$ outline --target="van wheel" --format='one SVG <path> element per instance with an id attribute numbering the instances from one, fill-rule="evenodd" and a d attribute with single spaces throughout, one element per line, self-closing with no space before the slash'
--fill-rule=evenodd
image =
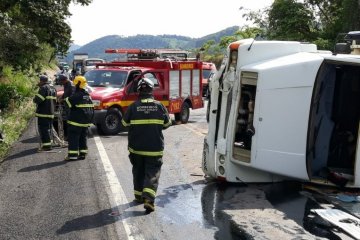
<path id="1" fill-rule="evenodd" d="M 190 108 L 188 103 L 184 102 L 183 104 L 180 112 L 175 114 L 175 120 L 177 121 L 181 121 L 181 123 L 186 124 L 188 121 L 190 114 Z"/>
<path id="2" fill-rule="evenodd" d="M 113 109 L 109 109 L 105 117 L 104 121 L 100 126 L 102 134 L 103 133 L 106 135 L 114 135 L 118 133 L 122 130 L 122 123 L 121 125 L 122 116 L 121 112 L 117 109 L 115 108 L 111 108 Z"/>

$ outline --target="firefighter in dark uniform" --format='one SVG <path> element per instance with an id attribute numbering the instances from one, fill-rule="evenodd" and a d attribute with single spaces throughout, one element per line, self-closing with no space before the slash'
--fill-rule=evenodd
<path id="1" fill-rule="evenodd" d="M 152 91 L 155 85 L 150 79 L 144 78 L 139 81 L 137 89 L 139 93 L 139 99 L 130 105 L 122 120 L 122 124 L 128 128 L 128 144 L 129 156 L 132 167 L 135 202 L 143 203 L 147 213 L 154 211 L 155 209 L 154 203 L 158 186 L 161 168 L 163 162 L 162 158 L 164 147 L 164 138 L 161 130 L 168 128 L 171 124 L 168 112 L 164 106 L 153 98 Z"/>
<path id="2" fill-rule="evenodd" d="M 64 90 L 63 95 L 61 97 L 61 102 L 68 97 L 69 97 L 74 93 L 75 89 L 74 85 L 73 84 L 69 79 L 68 75 L 64 74 L 60 74 L 59 77 L 59 83 L 63 86 Z"/>
<path id="3" fill-rule="evenodd" d="M 75 86 L 75 90 L 74 94 L 66 98 L 65 101 L 69 109 L 70 109 L 67 121 L 68 145 L 68 155 L 64 160 L 80 160 L 85 159 L 88 151 L 87 144 L 87 137 L 88 129 L 92 124 L 94 113 L 94 108 L 92 100 L 90 95 L 86 90 L 87 83 L 85 77 L 81 76 L 76 76 L 73 82 Z"/>
<path id="4" fill-rule="evenodd" d="M 41 145 L 38 151 L 48 151 L 52 149 L 51 134 L 52 124 L 54 116 L 54 112 L 56 99 L 56 92 L 55 88 L 51 87 L 49 83 L 47 75 L 41 75 L 38 83 L 39 89 L 33 100 L 37 105 L 36 110 L 35 116 L 37 117 L 38 123 L 38 128 L 41 140 Z"/>
<path id="5" fill-rule="evenodd" d="M 63 123 L 63 127 L 65 134 L 65 136 L 64 137 L 67 142 L 67 123 L 66 123 L 68 115 L 69 115 L 69 109 L 67 106 L 67 104 L 64 104 L 64 102 L 66 98 L 71 96 L 75 91 L 75 86 L 74 86 L 72 81 L 70 81 L 68 75 L 64 74 L 61 74 L 57 77 L 59 78 L 59 82 L 63 87 L 63 93 L 59 100 L 60 104 L 59 108 L 60 107 L 63 107 L 62 112 Z"/>

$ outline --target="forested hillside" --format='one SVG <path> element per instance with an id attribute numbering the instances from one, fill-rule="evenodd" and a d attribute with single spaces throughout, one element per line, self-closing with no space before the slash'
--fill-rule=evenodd
<path id="1" fill-rule="evenodd" d="M 139 35 L 127 37 L 123 37 L 116 35 L 112 35 L 103 37 L 95 40 L 75 50 L 70 52 L 67 56 L 66 60 L 70 63 L 72 59 L 74 53 L 88 53 L 90 57 L 97 57 L 110 60 L 109 59 L 113 56 L 109 56 L 109 54 L 105 54 L 105 49 L 110 48 L 140 48 L 144 49 L 159 48 L 173 48 L 184 49 L 189 50 L 202 47 L 203 44 L 210 40 L 214 40 L 216 42 L 220 42 L 220 39 L 225 36 L 230 36 L 235 34 L 239 30 L 239 26 L 233 26 L 225 29 L 216 33 L 211 34 L 200 38 L 192 38 L 184 36 L 172 35 Z"/>

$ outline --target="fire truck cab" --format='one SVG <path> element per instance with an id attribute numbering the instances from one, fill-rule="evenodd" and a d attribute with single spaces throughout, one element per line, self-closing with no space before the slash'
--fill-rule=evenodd
<path id="1" fill-rule="evenodd" d="M 217 70 L 215 64 L 211 62 L 203 62 L 203 76 L 202 80 L 203 90 L 203 96 L 207 98 L 210 96 L 210 89 L 209 87 L 210 83 L 209 83 L 212 78 L 216 73 Z"/>
<path id="2" fill-rule="evenodd" d="M 244 39 L 230 44 L 220 68 L 212 82 L 211 101 L 208 133 L 204 140 L 202 170 L 209 177 L 230 182 L 272 182 L 287 179 L 293 179 L 318 183 L 360 188 L 360 55 L 352 54 L 339 54 L 317 50 L 316 45 L 285 41 L 257 41 L 253 39 Z M 353 43 L 351 48 L 355 53 L 360 39 L 358 32 L 349 37 Z"/>
<path id="3" fill-rule="evenodd" d="M 202 62 L 183 58 L 171 57 L 173 58 L 159 58 L 156 50 L 122 49 L 106 49 L 106 53 L 126 53 L 132 56 L 127 61 L 119 62 L 103 63 L 97 64 L 96 69 L 90 70 L 84 75 L 87 80 L 90 91 L 95 107 L 95 115 L 94 122 L 104 134 L 116 134 L 122 130 L 121 119 L 128 106 L 138 98 L 138 94 L 136 91 L 138 80 L 144 77 L 151 79 L 154 83 L 155 87 L 153 93 L 155 99 L 163 103 L 168 110 L 170 114 L 174 114 L 176 122 L 187 123 L 190 115 L 190 108 L 195 109 L 203 107 L 201 75 L 202 77 Z"/>

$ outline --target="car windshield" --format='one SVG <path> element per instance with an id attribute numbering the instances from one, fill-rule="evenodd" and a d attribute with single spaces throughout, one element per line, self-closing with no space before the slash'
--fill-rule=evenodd
<path id="1" fill-rule="evenodd" d="M 118 88 L 123 87 L 127 77 L 128 72 L 124 71 L 114 70 L 100 70 L 96 69 L 98 70 L 94 70 L 86 72 L 84 76 L 86 79 L 89 86 L 94 87 L 109 87 Z"/>

